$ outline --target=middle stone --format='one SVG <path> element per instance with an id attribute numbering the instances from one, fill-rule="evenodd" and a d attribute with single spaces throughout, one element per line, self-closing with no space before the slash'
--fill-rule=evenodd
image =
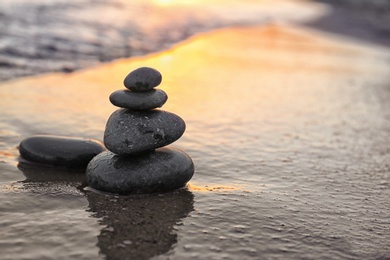
<path id="1" fill-rule="evenodd" d="M 156 149 L 157 148 L 165 146 L 179 139 L 185 131 L 185 122 L 178 116 L 169 112 L 161 110 L 155 110 L 137 111 L 125 109 L 118 109 L 108 119 L 104 135 L 104 143 L 107 149 L 116 154 L 136 154 Z"/>

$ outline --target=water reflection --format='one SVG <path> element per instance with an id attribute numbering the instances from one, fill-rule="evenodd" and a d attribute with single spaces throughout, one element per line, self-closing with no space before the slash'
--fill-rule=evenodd
<path id="1" fill-rule="evenodd" d="M 99 224 L 104 227 L 97 236 L 100 253 L 110 259 L 145 259 L 169 252 L 177 242 L 177 235 L 175 231 L 175 226 L 180 225 L 181 220 L 189 215 L 194 209 L 194 195 L 187 188 L 168 193 L 147 195 L 119 196 L 97 193 L 82 188 L 86 186 L 86 180 L 84 171 L 53 167 L 49 167 L 20 162 L 17 167 L 22 171 L 26 178 L 22 183 L 22 188 L 34 193 L 41 193 L 64 197 L 68 195 L 85 195 L 89 204 L 88 211 L 92 212 L 92 216 L 99 219 Z"/>
<path id="2" fill-rule="evenodd" d="M 18 165 L 19 170 L 23 172 L 25 179 L 18 182 L 9 183 L 7 193 L 0 193 L 1 207 L 0 205 L 2 234 L 0 242 L 1 259 L 98 259 L 97 237 L 100 227 L 97 222 L 86 210 L 88 203 L 80 189 L 85 180 L 85 173 L 81 171 L 30 164 L 21 161 Z"/>
<path id="3" fill-rule="evenodd" d="M 100 224 L 105 226 L 98 237 L 98 245 L 101 254 L 105 255 L 109 259 L 145 259 L 169 252 L 177 242 L 177 235 L 175 232 L 175 226 L 180 225 L 181 219 L 187 217 L 189 213 L 193 211 L 194 196 L 190 191 L 183 189 L 171 193 L 147 195 L 127 196 L 116 196 L 101 194 L 90 191 L 86 191 L 85 193 L 89 202 L 89 207 L 93 216 L 100 219 Z"/>
<path id="4" fill-rule="evenodd" d="M 72 183 L 76 185 L 74 186 L 81 185 L 86 183 L 86 177 L 83 169 L 69 169 L 65 168 L 53 167 L 43 165 L 27 163 L 23 162 L 19 162 L 17 166 L 19 170 L 21 170 L 24 175 L 27 178 L 21 182 L 26 183 L 40 183 L 38 182 L 46 183 L 61 182 L 68 183 Z"/>
<path id="5" fill-rule="evenodd" d="M 47 198 L 53 196 L 65 198 L 67 197 L 72 198 L 76 197 L 81 198 L 84 194 L 79 190 L 86 185 L 86 179 L 85 172 L 81 169 L 71 169 L 27 163 L 22 161 L 18 163 L 17 167 L 22 172 L 25 177 L 25 179 L 15 184 L 19 188 L 30 193 L 43 195 Z"/>

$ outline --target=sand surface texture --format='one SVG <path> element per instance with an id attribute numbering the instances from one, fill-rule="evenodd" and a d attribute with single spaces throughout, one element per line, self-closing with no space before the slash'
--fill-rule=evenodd
<path id="1" fill-rule="evenodd" d="M 58 259 L 94 259 L 98 258 L 119 259 L 269 259 L 385 259 L 390 256 L 390 206 L 389 195 L 390 151 L 389 147 L 390 131 L 390 51 L 378 46 L 356 43 L 317 32 L 288 26 L 257 27 L 224 29 L 197 36 L 167 51 L 139 58 L 125 59 L 72 74 L 51 74 L 11 81 L 0 85 L 0 133 L 0 219 L 1 223 L 0 252 L 5 259 L 39 259 L 54 257 Z M 17 144 L 24 138 L 37 133 L 77 136 L 101 139 L 107 118 L 115 108 L 108 101 L 109 94 L 122 86 L 122 80 L 129 71 L 140 66 L 152 66 L 163 73 L 162 89 L 168 93 L 169 99 L 163 108 L 181 116 L 187 122 L 187 130 L 182 138 L 172 145 L 189 153 L 197 167 L 188 189 L 173 193 L 141 197 L 122 197 L 98 194 L 83 187 L 83 174 L 52 168 L 34 167 L 18 162 Z"/>

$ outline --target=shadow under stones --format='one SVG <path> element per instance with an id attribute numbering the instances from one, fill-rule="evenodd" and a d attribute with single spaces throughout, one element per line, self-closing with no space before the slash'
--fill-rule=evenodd
<path id="1" fill-rule="evenodd" d="M 180 221 L 194 210 L 194 195 L 189 191 L 185 189 L 181 189 L 173 192 L 159 194 L 139 195 L 119 196 L 97 193 L 88 190 L 84 191 L 89 202 L 89 207 L 93 217 L 100 218 L 100 224 L 105 226 L 98 237 L 98 245 L 101 254 L 105 255 L 109 259 L 148 259 L 152 257 L 166 253 L 177 243 L 177 235 L 174 230 L 175 225 L 180 225 Z"/>
<path id="2" fill-rule="evenodd" d="M 35 164 L 27 163 L 23 162 L 19 162 L 17 166 L 20 171 L 22 172 L 26 179 L 20 182 L 26 186 L 30 185 L 51 186 L 56 183 L 57 184 L 66 184 L 74 187 L 79 189 L 84 186 L 85 186 L 87 182 L 85 173 L 85 169 L 72 169 Z"/>
<path id="3" fill-rule="evenodd" d="M 316 20 L 304 23 L 303 25 L 329 32 L 365 41 L 371 43 L 382 45 L 386 47 L 390 47 L 390 1 L 367 1 L 329 0 L 318 0 L 316 1 L 331 5 L 332 8 L 330 13 Z"/>

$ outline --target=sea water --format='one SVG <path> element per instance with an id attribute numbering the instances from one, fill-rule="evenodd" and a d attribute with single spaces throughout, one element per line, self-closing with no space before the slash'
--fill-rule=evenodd
<path id="1" fill-rule="evenodd" d="M 380 259 L 389 257 L 389 174 L 390 170 L 389 131 L 389 50 L 288 25 L 266 25 L 254 27 L 234 27 L 202 34 L 163 52 L 142 57 L 125 59 L 70 74 L 52 74 L 10 81 L 0 85 L 0 221 L 1 225 L 0 250 L 2 259 L 294 259 Z M 196 168 L 195 175 L 186 188 L 176 192 L 146 196 L 121 196 L 98 193 L 86 187 L 84 172 L 33 165 L 19 160 L 17 146 L 23 138 L 36 134 L 52 134 L 93 138 L 101 140 L 107 118 L 116 109 L 108 101 L 108 94 L 123 87 L 122 81 L 128 72 L 140 66 L 151 66 L 161 71 L 163 76 L 161 87 L 170 97 L 162 109 L 179 114 L 187 122 L 187 129 L 183 137 L 172 145 L 187 152 L 193 158 Z"/>

